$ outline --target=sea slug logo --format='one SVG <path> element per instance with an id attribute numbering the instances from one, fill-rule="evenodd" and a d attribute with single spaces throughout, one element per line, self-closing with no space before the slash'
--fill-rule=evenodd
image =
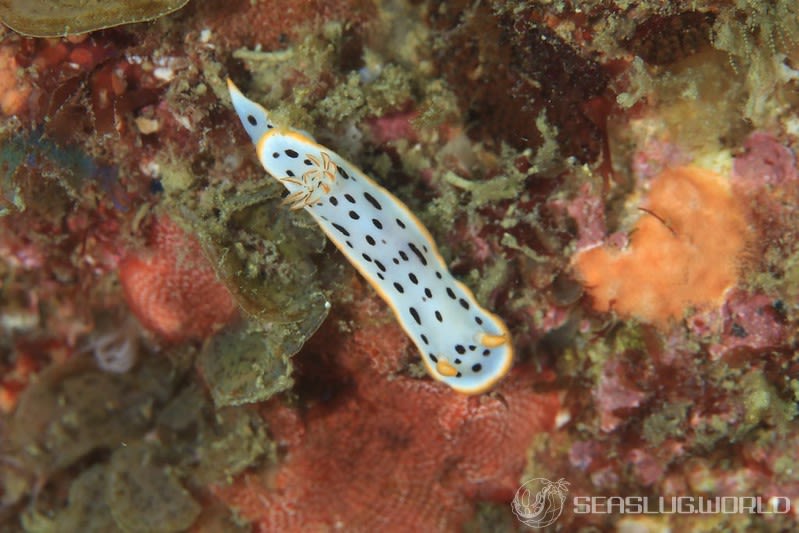
<path id="1" fill-rule="evenodd" d="M 561 515 L 568 491 L 568 482 L 562 478 L 556 482 L 543 478 L 535 478 L 524 483 L 517 491 L 511 505 L 513 512 L 520 521 L 529 527 L 542 528 L 550 525 L 556 521 Z"/>

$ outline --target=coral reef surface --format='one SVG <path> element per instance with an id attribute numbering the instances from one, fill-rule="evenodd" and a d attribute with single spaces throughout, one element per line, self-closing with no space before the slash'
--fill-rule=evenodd
<path id="1" fill-rule="evenodd" d="M 316 0 L 129 2 L 82 3 L 0 0 L 0 187 L 0 530 L 13 532 L 440 531 L 523 531 L 540 510 L 561 531 L 791 531 L 799 525 L 799 167 L 799 13 L 793 0 L 545 1 Z M 301 129 L 351 161 L 407 205 L 428 229 L 451 273 L 507 324 L 515 348 L 512 369 L 490 392 L 466 397 L 431 379 L 388 307 L 323 235 L 308 213 L 286 208 L 281 185 L 265 173 L 229 99 L 226 77 L 267 108 L 274 123 Z M 674 513 L 672 501 L 703 505 L 698 513 Z"/>

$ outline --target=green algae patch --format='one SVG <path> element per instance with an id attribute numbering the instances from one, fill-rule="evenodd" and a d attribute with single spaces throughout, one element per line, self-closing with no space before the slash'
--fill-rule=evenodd
<path id="1" fill-rule="evenodd" d="M 170 196 L 167 201 L 172 215 L 188 231 L 197 235 L 218 276 L 231 292 L 242 309 L 252 320 L 266 324 L 318 321 L 318 314 L 327 314 L 327 302 L 318 279 L 319 269 L 315 260 L 325 247 L 326 239 L 307 213 L 291 211 L 280 203 L 280 185 L 270 178 L 246 183 L 217 182 L 206 185 L 185 177 L 192 173 L 186 164 L 177 160 L 158 162 L 163 169 L 165 187 Z M 191 184 L 188 189 L 170 187 L 178 183 Z"/>
<path id="2" fill-rule="evenodd" d="M 37 382 L 28 387 L 22 395 L 11 422 L 8 439 L 12 447 L 20 451 L 23 460 L 30 471 L 42 476 L 47 476 L 69 466 L 96 450 L 112 449 L 124 442 L 144 434 L 151 424 L 154 410 L 165 402 L 172 392 L 174 375 L 166 362 L 154 359 L 126 374 L 109 374 L 97 370 L 91 361 L 81 358 L 64 365 L 51 367 L 42 373 Z"/>
<path id="3" fill-rule="evenodd" d="M 778 240 L 768 241 L 767 246 L 761 256 L 764 266 L 749 273 L 746 280 L 752 291 L 760 291 L 775 298 L 776 301 L 789 302 L 795 302 L 799 297 L 799 247 L 796 243 L 797 230 L 793 229 Z M 799 318 L 799 307 L 792 305 L 785 305 L 780 308 L 785 315 L 786 323 L 795 323 Z M 780 226 L 786 228 L 799 228 L 799 215 L 791 211 L 784 221 L 780 221 Z M 797 388 L 797 398 L 799 398 L 799 388 Z"/>
<path id="4" fill-rule="evenodd" d="M 364 84 L 361 75 L 357 72 L 351 72 L 343 82 L 335 86 L 317 105 L 314 112 L 319 114 L 326 123 L 342 123 L 348 121 L 359 122 L 367 116 L 380 116 L 399 110 L 409 101 L 413 100 L 413 85 L 410 73 L 398 65 L 385 65 L 378 76 L 372 83 Z"/>
<path id="5" fill-rule="evenodd" d="M 264 458 L 274 460 L 276 452 L 274 444 L 267 437 L 266 426 L 256 413 L 246 409 L 224 408 L 216 412 L 215 424 L 206 424 L 202 429 L 196 448 L 197 463 L 191 473 L 192 480 L 201 485 L 225 481 L 229 482 L 233 476 L 258 463 Z"/>
<path id="6" fill-rule="evenodd" d="M 262 202 L 257 201 L 229 213 L 228 233 L 213 235 L 214 243 L 218 246 L 211 251 L 219 253 L 217 262 L 224 279 L 235 280 L 233 290 L 241 306 L 256 319 L 270 322 L 287 323 L 301 321 L 316 310 L 324 309 L 326 300 L 316 276 L 318 270 L 312 256 L 321 252 L 325 244 L 325 238 L 307 213 L 294 213 L 273 200 Z M 235 203 L 243 199 L 244 195 L 238 198 L 228 198 Z"/>
<path id="7" fill-rule="evenodd" d="M 61 531 L 72 531 L 86 533 L 115 533 L 125 531 L 118 527 L 112 516 L 105 497 L 108 486 L 108 475 L 106 467 L 102 465 L 94 465 L 81 473 L 73 482 L 69 489 L 68 505 L 51 517 L 44 514 L 29 512 L 23 515 L 23 526 L 26 531 L 40 533 L 57 533 Z"/>
<path id="8" fill-rule="evenodd" d="M 110 453 L 85 454 L 72 464 L 86 464 L 82 472 L 68 485 L 71 469 L 65 469 L 54 475 L 48 475 L 41 491 L 22 516 L 22 525 L 26 531 L 40 533 L 57 533 L 62 531 L 139 533 L 184 531 L 201 519 L 202 507 L 191 494 L 191 489 L 206 487 L 211 483 L 226 481 L 248 468 L 266 461 L 275 462 L 275 444 L 268 439 L 265 421 L 252 409 L 232 407 L 215 410 L 209 398 L 197 384 L 189 384 L 165 401 L 157 401 L 144 426 L 138 425 L 129 438 L 120 440 L 116 431 L 114 445 L 105 447 Z M 113 411 L 115 402 L 120 402 L 105 390 L 102 398 L 91 390 L 83 390 L 84 394 L 101 408 Z M 217 511 L 203 519 L 214 532 L 213 523 L 232 523 L 230 514 Z M 91 367 L 84 363 L 80 369 L 71 369 L 69 376 L 91 374 Z M 28 474 L 31 480 L 42 480 L 41 470 Z M 61 493 L 68 487 L 68 496 L 64 502 Z M 145 360 L 144 367 L 154 364 Z M 120 417 L 122 423 L 130 421 Z"/>
<path id="9" fill-rule="evenodd" d="M 643 423 L 643 430 L 642 434 L 647 443 L 653 447 L 659 446 L 669 438 L 679 438 L 684 437 L 685 430 L 691 404 L 688 402 L 679 402 L 675 403 L 668 403 L 661 407 L 646 418 Z"/>
<path id="10" fill-rule="evenodd" d="M 207 343 L 198 360 L 198 365 L 208 384 L 215 403 L 218 407 L 263 401 L 277 393 L 292 388 L 290 357 L 299 350 L 304 342 L 321 324 L 327 313 L 317 313 L 312 315 L 317 319 L 288 324 L 265 331 L 249 330 L 245 327 L 218 334 Z"/>
<path id="11" fill-rule="evenodd" d="M 197 362 L 217 406 L 227 406 L 262 401 L 292 386 L 290 357 L 296 353 L 327 317 L 329 304 L 322 288 L 326 281 L 336 277 L 336 262 L 323 258 L 326 238 L 306 212 L 293 212 L 280 203 L 280 185 L 270 178 L 246 182 L 214 181 L 209 184 L 193 173 L 185 162 L 173 158 L 162 163 L 168 207 L 173 217 L 188 231 L 197 235 L 219 278 L 235 298 L 246 318 L 239 326 L 221 333 L 206 344 Z"/>
<path id="12" fill-rule="evenodd" d="M 248 96 L 265 105 L 272 120 L 279 124 L 310 131 L 315 131 L 314 122 L 322 126 L 319 130 L 329 129 L 335 132 L 342 126 L 346 127 L 358 124 L 366 117 L 377 117 L 404 109 L 422 90 L 422 85 L 411 70 L 399 64 L 379 61 L 376 54 L 367 48 L 359 56 L 365 57 L 367 65 L 360 69 L 341 72 L 334 69 L 335 83 L 330 80 L 331 66 L 352 61 L 347 56 L 351 51 L 347 45 L 348 28 L 336 22 L 326 25 L 322 33 L 309 33 L 302 41 L 287 49 L 271 51 L 241 49 L 234 52 L 233 57 L 242 61 L 253 78 L 251 90 L 247 90 Z M 349 156 L 339 131 L 333 135 L 340 144 L 334 148 Z M 296 65 L 302 65 L 303 79 L 296 81 Z M 287 79 L 295 80 L 292 84 L 286 84 Z"/>
<path id="13" fill-rule="evenodd" d="M 575 346 L 567 349 L 558 363 L 559 371 L 566 375 L 576 376 L 581 375 L 597 382 L 599 381 L 607 361 L 616 356 L 624 358 L 625 354 L 638 353 L 646 353 L 647 349 L 644 338 L 644 332 L 640 325 L 631 321 L 619 325 L 599 339 L 592 339 L 590 343 L 581 338 L 576 339 Z"/>
<path id="14" fill-rule="evenodd" d="M 796 409 L 793 404 L 782 399 L 777 392 L 773 385 L 768 382 L 764 375 L 760 372 L 753 371 L 744 376 L 741 382 L 743 389 L 742 393 L 745 412 L 744 421 L 753 425 L 764 422 L 783 431 L 796 414 Z"/>
<path id="15" fill-rule="evenodd" d="M 126 533 L 167 533 L 183 531 L 191 525 L 200 513 L 201 509 L 200 504 L 195 501 L 167 465 L 159 464 L 151 454 L 146 445 L 140 444 L 121 448 L 114 453 L 110 462 L 107 499 L 113 517 Z"/>
<path id="16" fill-rule="evenodd" d="M 216 410 L 199 386 L 192 385 L 187 387 L 174 398 L 159 415 L 157 422 L 162 446 L 160 453 L 169 458 L 169 463 L 194 485 L 205 486 L 211 483 L 224 481 L 263 460 L 274 461 L 276 452 L 274 444 L 268 439 L 266 424 L 253 410 L 240 407 L 229 407 Z"/>
<path id="17" fill-rule="evenodd" d="M 740 377 L 737 376 L 735 371 L 729 372 L 723 382 L 720 378 L 714 380 L 722 387 L 734 389 L 736 393 L 727 413 L 712 415 L 700 420 L 695 429 L 695 441 L 700 448 L 711 450 L 721 440 L 732 442 L 742 441 L 752 431 L 763 424 L 779 435 L 784 435 L 790 422 L 797 415 L 793 403 L 784 400 L 761 372 L 753 370 Z"/>
<path id="18" fill-rule="evenodd" d="M 786 83 L 783 59 L 787 56 L 792 57 L 799 42 L 799 19 L 796 15 L 796 4 L 794 0 L 776 0 L 772 2 L 737 1 L 730 9 L 720 10 L 712 30 L 712 44 L 714 48 L 726 53 L 740 85 L 746 94 L 745 105 L 736 105 L 736 112 L 757 128 L 772 126 L 792 105 L 794 90 L 791 83 Z"/>
<path id="19" fill-rule="evenodd" d="M 33 37 L 54 37 L 78 34 L 126 24 L 153 20 L 178 10 L 186 4 L 188 0 L 32 0 L 0 0 L 0 20 L 16 32 Z"/>
<path id="20" fill-rule="evenodd" d="M 237 515 L 230 509 L 220 502 L 210 503 L 204 502 L 205 505 L 200 516 L 192 527 L 191 533 L 251 533 L 252 529 L 250 524 Z"/>

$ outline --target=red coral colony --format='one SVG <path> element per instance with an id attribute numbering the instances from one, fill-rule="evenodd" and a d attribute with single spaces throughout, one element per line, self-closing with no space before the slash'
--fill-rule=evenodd
<path id="1" fill-rule="evenodd" d="M 7 531 L 289 532 L 294 531 L 788 531 L 799 528 L 799 167 L 799 15 L 794 1 L 516 2 L 320 0 L 107 2 L 97 13 L 70 2 L 0 1 L 0 435 L 0 529 Z M 268 109 L 276 125 L 300 129 L 347 158 L 408 206 L 434 237 L 449 271 L 508 326 L 515 356 L 509 372 L 490 390 L 467 396 L 432 378 L 390 308 L 325 237 L 308 213 L 286 208 L 282 186 L 264 172 L 231 104 L 226 77 Z"/>

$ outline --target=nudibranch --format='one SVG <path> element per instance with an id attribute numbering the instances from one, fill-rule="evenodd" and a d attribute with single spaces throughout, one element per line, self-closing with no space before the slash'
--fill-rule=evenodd
<path id="1" fill-rule="evenodd" d="M 228 86 L 233 105 L 246 131 L 256 146 L 258 158 L 266 170 L 289 190 L 284 202 L 294 210 L 304 209 L 313 217 L 327 236 L 390 306 L 399 322 L 416 346 L 430 375 L 462 393 L 475 394 L 488 390 L 507 372 L 512 363 L 513 349 L 508 329 L 501 319 L 479 305 L 470 289 L 451 275 L 430 234 L 413 213 L 397 198 L 335 152 L 319 144 L 305 132 L 272 123 L 263 107 L 245 97 L 229 79 Z"/>

